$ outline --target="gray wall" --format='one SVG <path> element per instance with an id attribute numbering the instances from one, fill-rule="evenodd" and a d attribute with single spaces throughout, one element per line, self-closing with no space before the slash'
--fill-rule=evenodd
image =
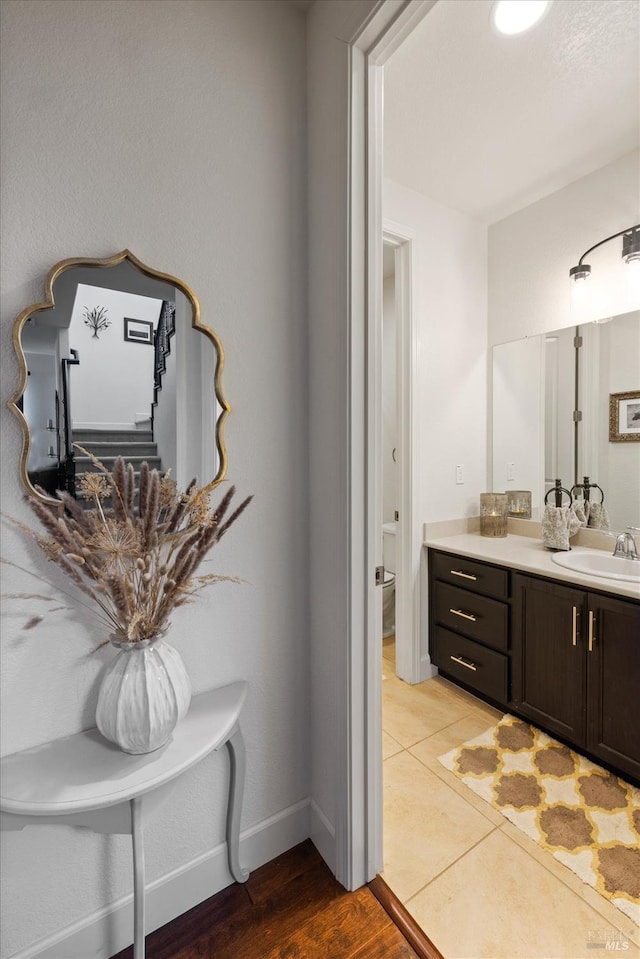
<path id="1" fill-rule="evenodd" d="M 172 640 L 185 659 L 196 692 L 244 677 L 251 685 L 243 723 L 248 749 L 248 779 L 242 822 L 244 830 L 288 810 L 309 796 L 308 492 L 305 165 L 305 33 L 302 13 L 282 0 L 118 0 L 9 0 L 2 4 L 2 104 L 3 234 L 1 340 L 3 400 L 16 388 L 17 367 L 11 347 L 12 321 L 22 308 L 41 299 L 47 269 L 66 256 L 107 256 L 127 247 L 149 265 L 184 279 L 199 297 L 203 321 L 219 332 L 225 351 L 224 390 L 233 410 L 226 427 L 230 479 L 256 500 L 212 556 L 209 570 L 243 577 L 248 585 L 220 584 L 174 616 Z M 20 630 L 32 606 L 7 600 L 2 609 L 2 749 L 5 754 L 93 725 L 99 672 L 110 651 L 91 652 L 105 637 L 92 620 L 75 611 L 57 612 L 27 634 Z M 100 837 L 83 830 L 43 827 L 3 837 L 2 957 L 10 956 L 92 914 L 130 891 L 130 851 L 126 837 Z M 149 882 L 189 864 L 222 842 L 227 773 L 224 755 L 215 755 L 185 776 L 146 832 Z M 17 476 L 21 431 L 2 403 L 2 510 L 27 520 Z M 43 561 L 4 523 L 2 553 L 33 571 L 50 573 Z M 40 583 L 4 566 L 3 593 L 41 589 Z M 280 848 L 296 840 L 283 829 Z M 266 859 L 282 850 L 265 849 Z"/>

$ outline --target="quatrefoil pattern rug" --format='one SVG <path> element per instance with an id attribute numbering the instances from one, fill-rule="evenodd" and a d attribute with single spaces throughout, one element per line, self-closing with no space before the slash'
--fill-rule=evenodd
<path id="1" fill-rule="evenodd" d="M 440 763 L 542 847 L 640 925 L 640 791 L 532 726 L 507 714 L 495 727 L 439 758 Z"/>

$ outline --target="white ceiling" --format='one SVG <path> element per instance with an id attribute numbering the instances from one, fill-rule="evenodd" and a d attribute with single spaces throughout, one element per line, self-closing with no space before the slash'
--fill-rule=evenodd
<path id="1" fill-rule="evenodd" d="M 517 38 L 495 34 L 488 21 L 493 0 L 439 0 L 385 66 L 384 176 L 490 224 L 637 148 L 640 142 L 640 0 L 554 0 L 541 24 Z"/>

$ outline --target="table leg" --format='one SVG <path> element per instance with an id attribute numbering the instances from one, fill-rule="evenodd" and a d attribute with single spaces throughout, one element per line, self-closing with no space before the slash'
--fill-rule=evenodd
<path id="1" fill-rule="evenodd" d="M 226 833 L 230 871 L 237 882 L 243 883 L 249 878 L 249 871 L 241 868 L 239 860 L 239 849 L 241 809 L 245 777 L 246 758 L 244 742 L 239 726 L 236 727 L 226 744 L 230 759 L 230 775 L 229 798 Z"/>
<path id="2" fill-rule="evenodd" d="M 142 798 L 138 797 L 131 800 L 132 831 L 134 886 L 134 959 L 145 959 L 145 873 L 143 835 Z"/>

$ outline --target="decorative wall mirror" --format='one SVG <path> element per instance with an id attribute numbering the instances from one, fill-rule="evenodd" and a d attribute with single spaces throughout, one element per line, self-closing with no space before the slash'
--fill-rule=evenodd
<path id="1" fill-rule="evenodd" d="M 150 467 L 170 474 L 182 488 L 195 477 L 201 482 L 222 481 L 228 467 L 222 427 L 230 409 L 222 393 L 223 348 L 215 332 L 201 322 L 199 304 L 192 290 L 182 281 L 145 265 L 127 250 L 105 259 L 66 259 L 52 267 L 45 282 L 45 300 L 24 309 L 14 322 L 13 341 L 21 372 L 19 386 L 8 404 L 20 421 L 24 433 L 19 475 L 27 493 L 56 504 L 55 490 L 64 489 L 74 496 L 79 475 L 93 465 L 77 446 L 90 450 L 108 469 L 118 454 L 137 465 L 146 459 Z"/>

